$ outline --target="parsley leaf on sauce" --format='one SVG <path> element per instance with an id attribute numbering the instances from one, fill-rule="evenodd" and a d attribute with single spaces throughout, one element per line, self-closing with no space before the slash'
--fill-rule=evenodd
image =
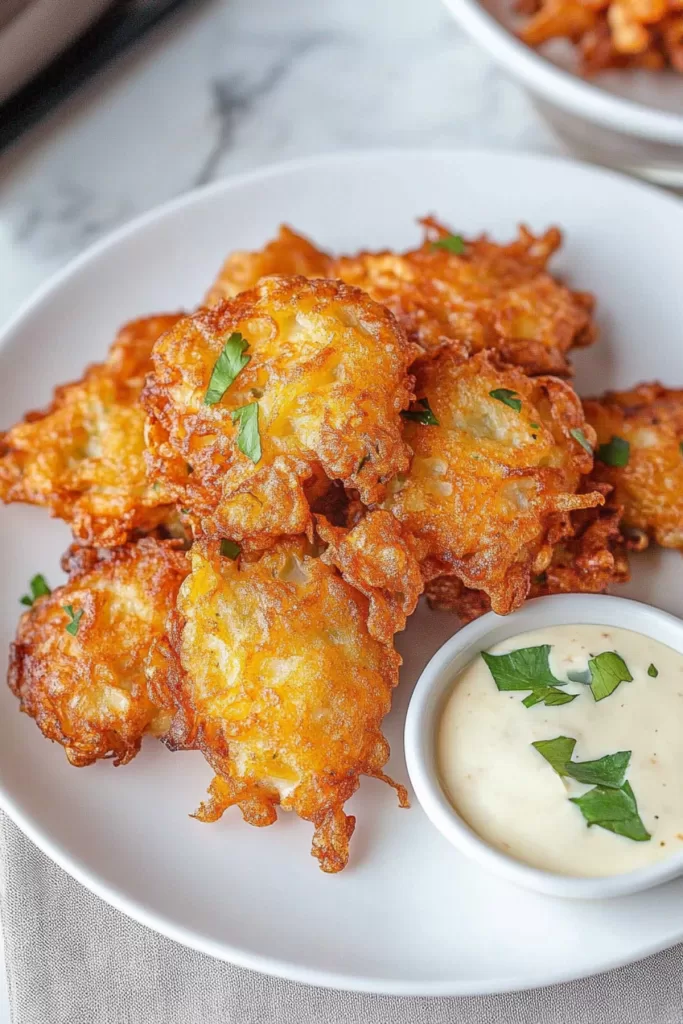
<path id="1" fill-rule="evenodd" d="M 580 809 L 588 826 L 597 826 L 635 841 L 647 841 L 652 837 L 645 827 L 638 813 L 636 800 L 630 785 L 627 781 L 618 789 L 598 786 L 577 798 L 570 798 Z"/>
<path id="2" fill-rule="evenodd" d="M 572 762 L 571 758 L 576 742 L 574 738 L 559 736 L 554 739 L 534 742 L 532 746 L 543 756 L 560 776 L 570 777 L 579 782 L 590 785 L 618 789 L 624 784 L 626 772 L 630 761 L 631 751 L 620 751 L 595 760 L 580 762 Z"/>
<path id="3" fill-rule="evenodd" d="M 524 706 L 528 708 L 542 702 L 548 707 L 571 702 L 577 695 L 564 692 L 557 688 L 567 684 L 555 678 L 550 669 L 549 662 L 550 645 L 541 645 L 536 647 L 523 648 L 501 655 L 493 655 L 487 652 L 480 652 L 487 665 L 499 690 L 503 691 L 514 690 L 519 691 L 528 690 L 532 691 L 523 701 Z"/>
<path id="4" fill-rule="evenodd" d="M 631 682 L 633 678 L 623 659 L 614 651 L 604 652 L 589 660 L 588 667 L 591 674 L 591 691 L 596 702 L 606 698 L 614 692 L 621 682 Z"/>

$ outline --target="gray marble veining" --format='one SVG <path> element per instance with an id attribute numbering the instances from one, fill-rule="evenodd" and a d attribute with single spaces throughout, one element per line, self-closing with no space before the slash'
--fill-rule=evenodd
<path id="1" fill-rule="evenodd" d="M 527 99 L 456 26 L 439 0 L 197 0 L 94 80 L 58 112 L 0 159 L 0 323 L 44 278 L 98 238 L 135 215 L 193 187 L 240 170 L 315 153 L 384 146 L 485 146 L 553 152 L 560 148 Z"/>

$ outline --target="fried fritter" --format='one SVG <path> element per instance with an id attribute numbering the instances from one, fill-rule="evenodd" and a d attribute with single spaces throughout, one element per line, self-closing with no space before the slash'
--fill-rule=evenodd
<path id="1" fill-rule="evenodd" d="M 371 634 L 386 643 L 391 643 L 394 634 L 405 628 L 407 618 L 414 610 L 424 586 L 413 539 L 389 511 L 379 510 L 366 513 L 351 529 L 336 527 L 321 516 L 316 516 L 317 534 L 328 546 L 321 556 L 324 562 L 337 567 L 345 580 L 365 594 L 369 601 L 368 629 Z"/>
<path id="2" fill-rule="evenodd" d="M 171 541 L 161 542 L 148 538 L 116 549 L 72 548 L 62 563 L 70 580 L 47 596 L 38 597 L 31 608 L 23 614 L 10 655 L 8 684 L 21 703 L 21 710 L 35 719 L 44 736 L 63 745 L 70 763 L 84 767 L 99 758 L 114 756 L 116 765 L 128 763 L 138 751 L 144 733 L 160 734 L 168 728 L 171 716 L 154 705 L 147 696 L 144 662 L 152 641 L 163 632 L 167 614 L 174 607 L 178 589 L 189 568 L 188 556 Z"/>
<path id="3" fill-rule="evenodd" d="M 329 274 L 365 290 L 371 297 L 387 306 L 404 326 L 409 339 L 428 352 L 446 343 L 455 345 L 468 355 L 484 349 L 496 349 L 506 361 L 521 366 L 528 374 L 549 373 L 572 374 L 566 355 L 570 348 L 592 344 L 596 333 L 592 319 L 593 299 L 589 294 L 570 291 L 546 271 L 547 261 L 561 243 L 561 234 L 555 227 L 536 238 L 522 225 L 517 240 L 508 245 L 496 245 L 485 236 L 466 242 L 461 254 L 437 246 L 450 232 L 433 220 L 426 220 L 427 236 L 421 248 L 401 255 L 392 252 L 364 253 L 336 260 Z"/>
<path id="4" fill-rule="evenodd" d="M 303 276 L 309 278 L 330 277 L 331 257 L 314 246 L 310 241 L 287 226 L 281 225 L 278 236 L 267 244 L 263 249 L 252 252 L 240 250 L 230 254 L 205 298 L 205 305 L 213 306 L 257 285 L 263 277 L 275 275 L 292 276 Z"/>
<path id="5" fill-rule="evenodd" d="M 571 534 L 560 541 L 553 549 L 551 562 L 545 571 L 533 577 L 528 598 L 563 593 L 602 593 L 611 585 L 629 581 L 630 573 L 625 540 L 620 531 L 621 507 L 608 504 L 604 506 L 571 512 Z M 441 576 L 429 582 L 426 588 L 426 594 L 431 607 L 456 613 L 462 622 L 466 623 L 491 610 L 491 603 L 484 591 L 468 589 L 456 576 Z"/>
<path id="6" fill-rule="evenodd" d="M 584 400 L 585 416 L 597 433 L 598 444 L 593 479 L 613 485 L 615 502 L 623 506 L 623 527 L 631 536 L 632 546 L 643 547 L 651 537 L 662 547 L 683 549 L 683 389 L 668 389 L 657 383 L 644 383 L 629 391 L 607 393 L 600 398 Z"/>
<path id="7" fill-rule="evenodd" d="M 589 450 L 595 435 L 585 423 L 579 399 L 568 384 L 554 377 L 529 378 L 518 369 L 497 363 L 492 353 L 483 352 L 463 362 L 452 349 L 443 349 L 435 356 L 415 363 L 417 402 L 405 422 L 404 437 L 415 453 L 408 474 L 399 474 L 390 484 L 386 506 L 417 541 L 425 580 L 454 573 L 469 588 L 485 590 L 496 612 L 504 615 L 520 605 L 527 595 L 532 576 L 547 569 L 555 543 L 568 532 L 570 511 L 603 504 L 602 493 L 576 494 L 582 475 L 590 472 L 593 460 Z"/>
<path id="8" fill-rule="evenodd" d="M 153 355 L 154 369 L 141 398 L 149 414 L 147 437 L 150 476 L 161 481 L 183 507 L 189 507 L 196 533 L 213 538 L 226 536 L 266 546 L 276 537 L 311 530 L 311 513 L 303 484 L 321 467 L 327 476 L 357 490 L 366 504 L 382 500 L 387 479 L 408 466 L 409 452 L 401 438 L 400 411 L 410 403 L 412 378 L 407 373 L 409 352 L 405 337 L 392 315 L 361 292 L 338 282 L 272 277 L 233 300 L 182 320 L 156 344 Z M 219 388 L 215 402 L 208 392 L 229 347 L 247 345 L 240 359 L 244 364 L 230 384 Z"/>
<path id="9" fill-rule="evenodd" d="M 163 491 L 163 482 L 148 483 L 145 473 L 144 452 L 144 412 L 138 402 L 145 375 L 151 369 L 150 356 L 154 341 L 177 322 L 180 314 L 149 317 L 129 323 L 119 332 L 104 363 L 90 366 L 81 380 L 57 388 L 51 405 L 42 412 L 30 412 L 23 421 L 0 436 L 0 498 L 5 502 L 24 502 L 47 507 L 53 515 L 65 520 L 81 543 L 108 546 L 120 545 L 137 533 L 146 533 L 175 516 L 170 497 Z"/>
<path id="10" fill-rule="evenodd" d="M 214 821 L 230 806 L 238 804 L 246 821 L 260 827 L 276 820 L 276 805 L 292 810 L 315 826 L 312 852 L 325 872 L 336 872 L 345 866 L 355 819 L 344 814 L 343 806 L 358 787 L 361 774 L 389 781 L 382 771 L 390 752 L 380 728 L 398 678 L 400 659 L 391 646 L 379 642 L 367 633 L 368 600 L 314 554 L 304 538 L 283 540 L 255 559 L 221 557 L 218 542 L 197 542 L 192 549 L 192 571 L 180 590 L 176 615 L 171 617 L 167 640 L 159 644 L 150 661 L 150 693 L 158 703 L 177 712 L 166 741 L 173 748 L 197 744 L 216 773 L 208 801 L 196 813 L 201 820 Z M 408 804 L 404 788 L 396 785 L 402 804 Z"/>

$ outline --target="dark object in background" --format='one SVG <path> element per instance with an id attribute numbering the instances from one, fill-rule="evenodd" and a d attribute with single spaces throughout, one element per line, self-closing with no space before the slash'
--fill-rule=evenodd
<path id="1" fill-rule="evenodd" d="M 11 144 L 26 130 L 51 111 L 105 65 L 114 59 L 164 17 L 183 4 L 198 0 L 118 0 L 98 21 L 72 44 L 43 71 L 0 106 L 0 150 Z"/>

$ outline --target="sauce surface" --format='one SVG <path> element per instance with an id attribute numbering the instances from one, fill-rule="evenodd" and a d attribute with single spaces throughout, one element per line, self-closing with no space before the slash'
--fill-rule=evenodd
<path id="1" fill-rule="evenodd" d="M 476 833 L 493 846 L 529 865 L 567 875 L 600 876 L 630 871 L 683 851 L 683 656 L 665 645 L 635 632 L 612 627 L 586 624 L 554 626 L 524 633 L 489 648 L 494 656 L 545 644 L 551 645 L 549 665 L 557 680 L 567 680 L 567 671 L 586 673 L 588 659 L 608 651 L 617 651 L 626 664 L 634 681 L 620 683 L 610 695 L 596 702 L 589 684 L 569 681 L 561 690 L 578 695 L 572 702 L 554 706 L 537 705 L 527 708 L 521 703 L 529 691 L 500 691 L 487 664 L 479 654 L 457 678 L 443 710 L 437 736 L 437 756 L 442 785 L 457 811 Z M 637 800 L 637 811 L 651 839 L 637 842 L 594 824 L 589 828 L 581 811 L 569 798 L 581 796 L 594 788 L 559 774 L 531 744 L 561 736 L 576 739 L 571 761 L 591 761 L 619 751 L 632 751 L 625 777 Z M 647 674 L 651 664 L 657 670 L 656 678 Z"/>

